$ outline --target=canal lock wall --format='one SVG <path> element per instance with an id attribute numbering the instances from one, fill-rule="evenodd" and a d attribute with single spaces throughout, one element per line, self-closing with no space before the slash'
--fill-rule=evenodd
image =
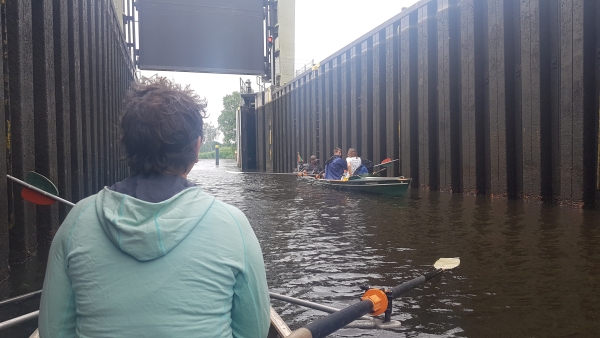
<path id="1" fill-rule="evenodd" d="M 124 94 L 134 80 L 134 67 L 121 28 L 121 15 L 117 15 L 112 0 L 42 0 L 30 1 L 8 0 L 0 4 L 3 42 L 0 46 L 0 68 L 1 76 L 0 87 L 0 218 L 0 282 L 8 276 L 11 264 L 21 263 L 38 251 L 38 246 L 47 245 L 55 231 L 70 209 L 67 205 L 36 206 L 20 198 L 21 187 L 6 179 L 7 173 L 22 180 L 27 172 L 35 171 L 49 178 L 57 186 L 62 198 L 75 202 L 126 176 L 127 170 L 119 145 L 118 114 Z"/>
<path id="2" fill-rule="evenodd" d="M 256 134 L 256 170 L 290 173 L 295 168 L 297 151 L 305 159 L 314 154 L 323 162 L 332 155 L 333 147 L 341 147 L 344 154 L 351 147 L 356 148 L 360 156 L 377 163 L 386 158 L 399 159 L 390 175 L 411 176 L 413 188 L 559 202 L 564 204 L 593 207 L 598 205 L 599 180 L 598 129 L 600 75 L 600 4 L 590 0 L 424 0 L 403 11 L 284 85 L 258 94 L 256 102 L 256 128 L 245 132 Z M 334 39 L 336 27 L 324 27 L 321 39 Z"/>

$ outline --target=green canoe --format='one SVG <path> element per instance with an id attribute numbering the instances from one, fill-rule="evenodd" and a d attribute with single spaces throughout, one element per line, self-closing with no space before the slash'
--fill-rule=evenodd
<path id="1" fill-rule="evenodd" d="M 307 178 L 308 179 L 313 179 L 315 183 L 328 187 L 337 189 L 355 191 L 382 195 L 396 197 L 404 197 L 410 185 L 411 179 L 402 177 L 389 177 L 367 176 L 355 176 L 346 181 L 340 180 L 330 180 Z"/>

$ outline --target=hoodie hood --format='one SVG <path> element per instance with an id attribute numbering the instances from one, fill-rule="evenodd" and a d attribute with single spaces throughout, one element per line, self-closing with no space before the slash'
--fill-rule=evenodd
<path id="1" fill-rule="evenodd" d="M 96 203 L 96 211 L 102 227 L 106 235 L 119 249 L 140 261 L 148 261 L 164 256 L 179 244 L 196 226 L 202 219 L 214 202 L 214 197 L 206 194 L 198 187 L 187 188 L 168 199 L 158 203 L 147 202 L 105 187 L 97 196 Z"/>

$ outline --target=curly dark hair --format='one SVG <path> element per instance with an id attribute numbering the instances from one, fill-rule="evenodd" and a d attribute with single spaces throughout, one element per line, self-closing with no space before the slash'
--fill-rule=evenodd
<path id="1" fill-rule="evenodd" d="M 130 89 L 126 97 L 121 122 L 122 137 L 121 141 L 126 150 L 129 167 L 133 175 L 142 174 L 146 175 L 155 174 L 173 174 L 178 175 L 186 173 L 192 163 L 197 161 L 196 149 L 198 138 L 203 136 L 203 120 L 206 116 L 206 100 L 198 96 L 189 86 L 183 87 L 163 77 L 155 76 L 148 78 L 143 78 Z"/>

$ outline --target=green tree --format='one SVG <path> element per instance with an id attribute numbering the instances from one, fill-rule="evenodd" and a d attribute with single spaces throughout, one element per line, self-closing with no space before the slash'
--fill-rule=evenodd
<path id="1" fill-rule="evenodd" d="M 215 149 L 214 148 L 215 144 L 220 144 L 216 140 L 220 133 L 218 128 L 211 123 L 208 122 L 204 124 L 203 130 L 204 134 L 203 139 L 203 143 L 200 149 L 200 152 L 209 152 Z"/>
<path id="2" fill-rule="evenodd" d="M 231 145 L 235 145 L 236 137 L 236 114 L 237 110 L 241 104 L 241 96 L 239 92 L 234 92 L 231 94 L 229 94 L 223 97 L 223 104 L 224 108 L 218 118 L 219 129 L 223 134 L 223 140 L 224 144 Z"/>
<path id="3" fill-rule="evenodd" d="M 204 135 L 203 140 L 204 143 L 209 143 L 216 140 L 218 137 L 220 132 L 219 131 L 217 127 L 212 124 L 213 123 L 207 122 L 209 123 L 205 123 L 203 127 L 203 131 Z"/>

